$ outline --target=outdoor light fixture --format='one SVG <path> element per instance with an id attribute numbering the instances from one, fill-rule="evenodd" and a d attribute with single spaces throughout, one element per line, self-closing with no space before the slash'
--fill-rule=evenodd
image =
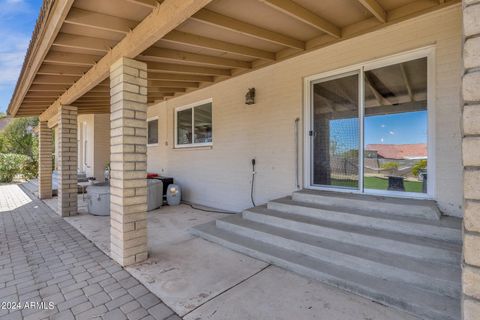
<path id="1" fill-rule="evenodd" d="M 254 104 L 255 102 L 255 88 L 249 88 L 248 91 L 245 96 L 245 104 L 250 105 Z"/>
<path id="2" fill-rule="evenodd" d="M 181 191 L 179 186 L 175 184 L 170 184 L 167 189 L 167 195 L 166 193 L 167 198 L 167 202 L 169 206 L 179 205 L 181 200 Z"/>

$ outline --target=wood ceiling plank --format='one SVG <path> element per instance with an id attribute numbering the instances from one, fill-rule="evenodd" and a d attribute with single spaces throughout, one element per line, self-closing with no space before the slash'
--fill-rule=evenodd
<path id="1" fill-rule="evenodd" d="M 148 88 L 148 95 L 154 95 L 158 93 L 162 93 L 179 92 L 186 92 L 186 90 L 185 88 L 175 87 L 166 87 L 168 88 L 162 87 L 159 87 L 155 88 Z"/>
<path id="2" fill-rule="evenodd" d="M 31 92 L 29 91 L 25 97 L 25 99 L 30 98 L 50 98 L 55 99 L 59 97 L 61 95 L 50 92 Z"/>
<path id="3" fill-rule="evenodd" d="M 177 81 L 181 82 L 184 81 L 188 82 L 192 81 L 199 82 L 214 82 L 214 79 L 215 80 L 213 76 L 209 76 L 192 74 L 179 74 L 171 73 L 149 72 L 147 76 L 149 81 L 150 80 L 162 80 Z"/>
<path id="4" fill-rule="evenodd" d="M 341 29 L 329 21 L 321 17 L 309 10 L 290 0 L 260 0 L 264 3 L 275 9 L 284 13 L 294 18 L 315 28 L 336 38 L 341 38 Z"/>
<path id="5" fill-rule="evenodd" d="M 114 47 L 117 42 L 113 40 L 110 40 L 98 38 L 83 36 L 76 35 L 64 33 L 59 33 L 53 44 L 54 47 L 89 50 L 106 53 L 112 48 Z"/>
<path id="6" fill-rule="evenodd" d="M 161 2 L 162 1 L 150 0 L 125 0 L 131 3 L 139 4 L 139 5 L 150 8 L 154 8 L 158 6 Z"/>
<path id="7" fill-rule="evenodd" d="M 237 44 L 214 39 L 184 32 L 173 30 L 161 39 L 170 42 L 180 43 L 196 47 L 205 48 L 218 51 L 225 53 L 231 53 L 249 57 L 267 60 L 275 61 L 275 53 L 259 49 Z"/>
<path id="8" fill-rule="evenodd" d="M 30 92 L 34 92 L 36 91 L 43 92 L 47 91 L 55 92 L 59 92 L 61 93 L 68 89 L 69 85 L 53 84 L 32 84 L 29 89 Z"/>
<path id="9" fill-rule="evenodd" d="M 216 66 L 236 68 L 250 69 L 252 66 L 250 62 L 230 59 L 225 58 L 193 53 L 170 49 L 157 47 L 151 47 L 140 55 L 140 59 L 147 61 L 169 60 L 173 62 L 186 62 L 203 64 Z"/>
<path id="10" fill-rule="evenodd" d="M 130 58 L 134 58 L 158 41 L 164 36 L 189 18 L 195 13 L 206 5 L 212 0 L 165 0 L 161 5 L 156 8 L 145 18 L 130 32 L 106 55 L 71 87 L 53 104 L 40 117 L 40 119 L 47 119 L 55 115 L 61 105 L 69 105 L 108 77 L 110 72 L 110 66 L 123 57 Z M 92 17 L 88 17 L 91 23 Z M 77 15 L 77 20 L 81 19 Z"/>
<path id="11" fill-rule="evenodd" d="M 87 72 L 89 68 L 87 67 L 70 66 L 60 65 L 45 64 L 40 67 L 40 68 L 37 73 L 39 75 L 49 75 L 72 76 L 77 76 L 81 77 L 82 76 Z"/>
<path id="12" fill-rule="evenodd" d="M 231 71 L 228 69 L 219 69 L 215 68 L 194 66 L 174 64 L 162 63 L 152 62 L 148 62 L 147 67 L 149 72 L 167 72 L 178 73 L 197 74 L 201 75 L 222 76 L 231 76 Z"/>
<path id="13" fill-rule="evenodd" d="M 52 51 L 47 54 L 44 60 L 45 63 L 74 66 L 80 66 L 90 67 L 94 65 L 98 61 L 103 57 L 96 55 L 63 52 Z"/>
<path id="14" fill-rule="evenodd" d="M 65 23 L 109 31 L 126 34 L 133 30 L 138 23 L 135 21 L 117 17 L 94 12 L 81 9 L 77 8 L 72 8 L 69 13 L 66 19 L 65 18 Z"/>
<path id="15" fill-rule="evenodd" d="M 305 42 L 277 32 L 262 28 L 252 24 L 230 17 L 221 14 L 207 9 L 201 9 L 190 18 L 211 25 L 219 27 L 253 37 L 292 48 L 304 50 L 305 48 Z"/>
<path id="16" fill-rule="evenodd" d="M 153 87 L 151 88 L 158 87 L 179 87 L 194 88 L 198 88 L 200 83 L 196 82 L 191 82 L 183 81 L 185 82 L 175 81 L 171 81 L 153 80 L 149 80 L 148 83 L 148 88 Z"/>
<path id="17" fill-rule="evenodd" d="M 53 84 L 72 85 L 80 77 L 76 76 L 63 76 L 43 75 L 37 75 L 33 81 L 32 84 Z"/>
<path id="18" fill-rule="evenodd" d="M 366 9 L 376 17 L 379 21 L 383 23 L 387 22 L 387 14 L 386 12 L 379 3 L 375 0 L 358 0 Z"/>

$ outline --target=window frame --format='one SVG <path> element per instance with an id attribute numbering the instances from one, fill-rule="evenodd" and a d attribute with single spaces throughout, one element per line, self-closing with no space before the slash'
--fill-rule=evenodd
<path id="1" fill-rule="evenodd" d="M 158 146 L 159 144 L 160 139 L 159 122 L 159 118 L 158 116 L 154 116 L 154 117 L 147 118 L 147 147 L 149 147 Z M 148 143 L 149 133 L 149 128 L 148 124 L 150 121 L 154 121 L 155 119 L 157 122 L 157 142 L 155 143 Z"/>
<path id="2" fill-rule="evenodd" d="M 197 101 L 193 103 L 177 107 L 174 110 L 174 149 L 188 148 L 192 148 L 211 147 L 213 143 L 213 101 L 212 97 L 204 100 Z M 203 143 L 194 143 L 195 125 L 195 113 L 194 108 L 207 104 L 209 102 L 212 106 L 212 115 L 211 119 L 212 127 L 212 141 Z M 178 112 L 182 111 L 192 109 L 192 125 L 191 123 L 192 130 L 192 143 L 188 144 L 178 144 L 178 121 L 177 123 Z"/>

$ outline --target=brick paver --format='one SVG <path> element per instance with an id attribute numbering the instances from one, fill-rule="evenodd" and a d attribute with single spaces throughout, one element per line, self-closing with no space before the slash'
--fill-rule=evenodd
<path id="1" fill-rule="evenodd" d="M 2 185 L 0 195 L 0 319 L 163 319 L 180 319 L 174 312 L 114 261 L 106 255 L 41 201 L 24 191 L 16 185 Z M 23 310 L 13 310 L 12 303 L 20 305 Z"/>

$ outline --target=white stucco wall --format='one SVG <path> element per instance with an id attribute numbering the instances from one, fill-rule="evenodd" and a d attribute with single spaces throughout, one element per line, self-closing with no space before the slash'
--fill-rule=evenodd
<path id="1" fill-rule="evenodd" d="M 104 173 L 105 165 L 109 162 L 110 158 L 110 114 L 95 114 L 94 129 L 94 137 L 95 141 L 94 146 L 94 167 L 93 171 L 94 175 L 98 181 L 104 181 Z"/>
<path id="2" fill-rule="evenodd" d="M 104 170 L 105 164 L 109 161 L 110 151 L 110 120 L 108 114 L 83 114 L 78 116 L 77 120 L 78 130 L 78 151 L 79 157 L 78 161 L 79 171 L 85 170 L 87 177 L 93 176 L 99 181 L 104 181 Z M 86 159 L 85 165 L 82 165 L 85 159 L 83 156 L 84 149 L 83 136 L 86 134 L 87 138 Z M 86 123 L 86 133 L 85 134 L 85 125 Z"/>
<path id="3" fill-rule="evenodd" d="M 462 194 L 462 181 L 460 117 L 461 31 L 461 16 L 460 5 L 417 18 L 365 35 L 342 42 L 217 84 L 149 107 L 148 117 L 159 116 L 159 146 L 148 147 L 148 171 L 173 176 L 183 189 L 185 199 L 197 203 L 232 210 L 240 210 L 250 206 L 251 157 L 257 159 L 257 174 L 255 180 L 255 196 L 257 204 L 290 194 L 295 188 L 295 157 L 294 120 L 298 117 L 303 120 L 303 77 L 434 44 L 436 48 L 435 106 L 435 156 L 437 200 L 441 209 L 447 214 L 461 216 Z M 174 125 L 174 108 L 201 100 L 213 97 L 213 147 L 200 149 L 173 149 Z M 244 104 L 244 94 L 251 86 L 257 90 L 256 104 L 249 106 Z"/>

